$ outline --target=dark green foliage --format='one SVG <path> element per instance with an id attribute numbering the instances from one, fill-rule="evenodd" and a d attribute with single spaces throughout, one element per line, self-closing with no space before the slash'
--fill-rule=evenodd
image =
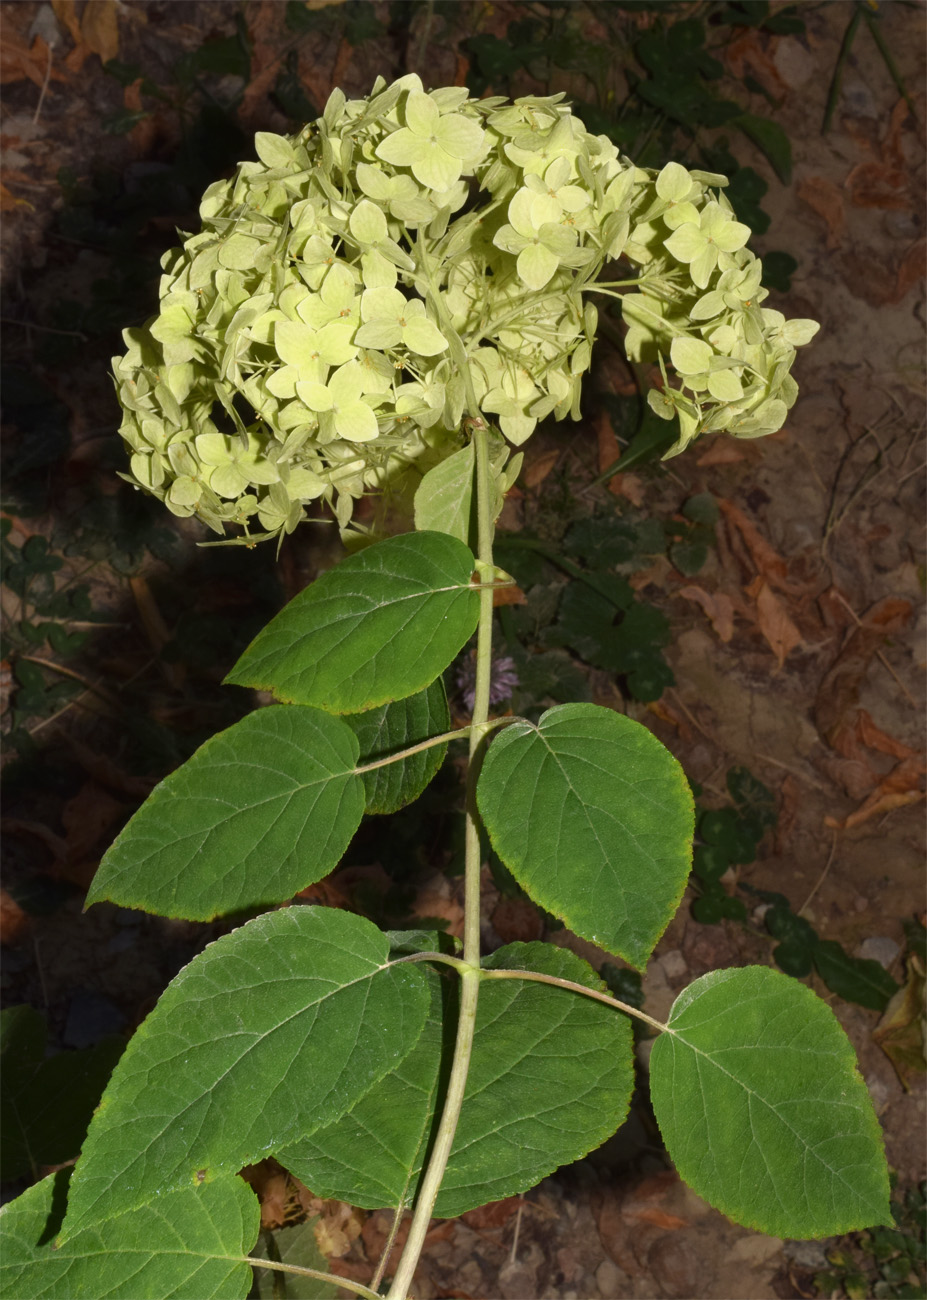
<path id="1" fill-rule="evenodd" d="M 675 679 L 661 652 L 671 641 L 669 623 L 662 611 L 638 598 L 624 576 L 616 570 L 665 551 L 670 526 L 631 510 L 621 513 L 615 510 L 579 519 L 568 528 L 559 549 L 525 533 L 512 537 L 500 536 L 497 552 L 500 564 L 515 577 L 526 594 L 526 605 L 503 608 L 499 615 L 509 654 L 515 659 L 521 684 L 517 707 L 525 711 L 525 697 L 539 704 L 546 696 L 554 699 L 583 698 L 588 692 L 562 693 L 558 684 L 570 660 L 552 658 L 555 649 L 569 651 L 585 663 L 620 677 L 632 697 L 644 702 L 658 698 Z M 707 525 L 685 521 L 677 527 L 700 538 Z M 557 580 L 558 571 L 572 579 L 564 585 Z M 531 641 L 540 654 L 528 651 Z"/>

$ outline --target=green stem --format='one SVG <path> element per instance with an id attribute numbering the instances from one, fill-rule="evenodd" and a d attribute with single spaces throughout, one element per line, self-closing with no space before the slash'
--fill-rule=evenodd
<path id="1" fill-rule="evenodd" d="M 489 969 L 480 971 L 481 979 L 518 979 L 549 984 L 575 992 L 620 1010 L 630 1016 L 648 1024 L 659 1032 L 673 1032 L 668 1026 L 634 1007 L 605 993 L 576 982 L 538 972 L 502 969 Z"/>
<path id="2" fill-rule="evenodd" d="M 480 877 L 482 864 L 479 823 L 476 802 L 476 788 L 487 734 L 491 675 L 493 588 L 488 584 L 480 589 L 480 610 L 477 637 L 476 672 L 466 796 L 464 937 L 463 954 L 464 967 L 460 978 L 460 1007 L 453 1061 L 441 1118 L 432 1151 L 421 1181 L 407 1241 L 388 1295 L 389 1300 L 405 1300 L 419 1259 L 451 1151 L 465 1092 L 474 1036 L 480 978 Z M 479 561 L 492 569 L 491 471 L 487 428 L 475 405 L 470 405 L 469 420 L 476 452 L 476 475 Z"/>
<path id="3" fill-rule="evenodd" d="M 360 775 L 403 760 L 434 747 L 456 739 L 462 739 L 471 734 L 472 728 L 470 725 L 429 738 L 397 753 L 355 768 L 353 774 Z M 484 724 L 487 731 L 520 720 L 513 716 L 506 716 L 493 719 Z"/>
<path id="4" fill-rule="evenodd" d="M 242 1260 L 255 1268 L 269 1269 L 281 1273 L 318 1280 L 350 1291 L 366 1300 L 383 1300 L 378 1293 L 361 1284 L 342 1277 L 317 1270 L 300 1267 L 255 1257 L 247 1256 Z"/>

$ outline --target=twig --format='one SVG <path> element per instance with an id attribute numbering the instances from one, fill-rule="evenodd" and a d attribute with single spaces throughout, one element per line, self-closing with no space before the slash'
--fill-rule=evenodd
<path id="1" fill-rule="evenodd" d="M 516 1260 L 517 1248 L 524 1208 L 524 1200 L 522 1195 L 519 1201 L 515 1222 L 513 1239 L 509 1257 L 509 1263 L 514 1264 Z"/>
<path id="2" fill-rule="evenodd" d="M 917 703 L 906 688 L 882 651 L 877 649 L 876 656 L 891 676 L 902 693 L 914 709 L 918 707 Z M 838 590 L 834 587 L 834 595 L 848 611 L 858 627 L 863 627 L 862 621 L 847 601 Z"/>
<path id="3" fill-rule="evenodd" d="M 788 764 L 769 755 L 758 753 L 754 756 L 760 761 L 768 763 L 784 770 L 795 776 L 798 780 L 804 784 L 813 786 L 817 789 L 826 792 L 828 788 L 823 784 L 812 777 Z"/>
<path id="4" fill-rule="evenodd" d="M 834 858 L 836 849 L 838 834 L 835 828 L 833 835 L 831 849 L 825 865 L 817 881 L 803 904 L 797 911 L 796 915 L 801 915 L 809 905 L 823 883 L 828 873 Z"/>
<path id="5" fill-rule="evenodd" d="M 73 670 L 49 660 L 35 656 L 21 655 L 20 658 L 75 680 L 89 691 L 98 696 L 106 703 L 112 707 L 118 704 L 117 698 L 104 688 L 96 685 L 80 674 Z"/>
<path id="6" fill-rule="evenodd" d="M 47 65 L 38 103 L 34 114 L 33 121 L 34 125 L 38 123 L 41 111 L 47 91 L 49 85 L 53 61 L 52 43 L 47 45 L 48 56 L 47 59 Z"/>
<path id="7" fill-rule="evenodd" d="M 88 341 L 88 336 L 78 331 L 49 327 L 30 321 L 24 321 L 0 315 L 0 323 L 18 325 L 28 330 L 34 330 L 64 336 L 75 337 L 83 341 Z"/>

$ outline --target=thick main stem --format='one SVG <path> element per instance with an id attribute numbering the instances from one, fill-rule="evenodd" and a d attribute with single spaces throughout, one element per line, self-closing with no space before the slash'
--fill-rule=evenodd
<path id="1" fill-rule="evenodd" d="M 491 586 L 482 586 L 479 592 L 480 609 L 477 637 L 475 693 L 471 728 L 466 800 L 465 855 L 465 906 L 463 956 L 465 966 L 460 976 L 460 1008 L 453 1062 L 440 1122 L 427 1167 L 422 1178 L 407 1241 L 387 1300 L 407 1300 L 408 1290 L 421 1253 L 435 1203 L 449 1159 L 464 1096 L 474 1036 L 480 977 L 480 892 L 481 852 L 479 823 L 476 802 L 476 788 L 485 742 L 490 698 L 493 594 Z M 490 510 L 491 487 L 487 428 L 482 420 L 474 418 L 471 423 L 476 454 L 476 480 L 478 523 L 478 558 L 491 569 L 493 521 Z"/>

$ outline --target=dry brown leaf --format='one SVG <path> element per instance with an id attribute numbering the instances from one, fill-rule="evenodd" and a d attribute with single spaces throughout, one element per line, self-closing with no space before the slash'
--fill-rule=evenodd
<path id="1" fill-rule="evenodd" d="M 771 584 L 783 590 L 788 589 L 786 564 L 755 526 L 740 509 L 731 502 L 721 499 L 718 504 L 731 530 L 735 530 L 743 540 L 757 573 Z"/>
<path id="2" fill-rule="evenodd" d="M 602 411 L 596 421 L 597 450 L 598 454 L 598 472 L 603 473 L 617 461 L 621 454 L 621 446 L 614 432 L 610 417 L 606 411 Z"/>
<path id="3" fill-rule="evenodd" d="M 720 592 L 710 593 L 694 585 L 680 589 L 679 595 L 700 605 L 706 614 L 720 640 L 725 643 L 731 640 L 733 633 L 733 624 L 734 606 L 730 597 Z"/>
<path id="4" fill-rule="evenodd" d="M 5 888 L 0 888 L 0 943 L 4 946 L 12 946 L 22 941 L 30 933 L 31 921 L 28 915 L 12 897 Z"/>
<path id="5" fill-rule="evenodd" d="M 877 603 L 864 615 L 822 680 L 817 693 L 814 714 L 815 724 L 821 736 L 833 747 L 841 743 L 841 752 L 857 758 L 858 752 L 841 740 L 841 729 L 852 725 L 851 710 L 857 706 L 859 691 L 870 664 L 886 637 L 902 630 L 911 618 L 913 608 L 910 601 L 896 597 L 887 597 Z"/>
<path id="6" fill-rule="evenodd" d="M 857 164 L 849 174 L 844 184 L 852 204 L 857 207 L 890 210 L 908 210 L 913 206 L 906 173 L 876 160 Z"/>
<path id="7" fill-rule="evenodd" d="M 527 604 L 526 597 L 522 589 L 516 585 L 494 587 L 493 594 L 493 607 Z"/>
<path id="8" fill-rule="evenodd" d="M 782 100 L 788 92 L 788 88 L 780 75 L 775 63 L 763 45 L 763 39 L 754 28 L 746 28 L 743 33 L 728 44 L 724 51 L 724 58 L 733 74 L 741 82 L 750 74 L 776 99 Z"/>
<path id="9" fill-rule="evenodd" d="M 526 461 L 519 477 L 527 488 L 532 489 L 540 485 L 553 469 L 560 457 L 561 453 L 559 449 L 554 449 Z"/>
<path id="10" fill-rule="evenodd" d="M 909 1091 L 915 1075 L 924 1073 L 927 1068 L 925 1053 L 927 1038 L 924 1010 L 925 984 L 925 971 L 919 958 L 912 952 L 908 957 L 906 983 L 893 996 L 872 1036 L 891 1061 L 905 1090 Z"/>
<path id="11" fill-rule="evenodd" d="M 435 889 L 422 889 L 416 897 L 412 909 L 413 914 L 420 918 L 432 918 L 446 920 L 448 932 L 458 937 L 462 937 L 463 932 L 464 910 L 460 903 L 452 897 L 447 896 Z"/>
<path id="12" fill-rule="evenodd" d="M 541 939 L 543 924 L 536 907 L 526 898 L 512 897 L 502 899 L 491 914 L 492 925 L 504 943 L 531 942 Z"/>
<path id="13" fill-rule="evenodd" d="M 72 865 L 77 865 L 97 846 L 104 835 L 109 836 L 118 822 L 125 818 L 128 810 L 125 804 L 115 798 L 94 781 L 86 781 L 74 796 L 64 804 L 61 815 L 67 841 L 69 860 Z"/>
<path id="14" fill-rule="evenodd" d="M 524 1202 L 522 1196 L 513 1196 L 485 1205 L 464 1213 L 461 1217 L 462 1221 L 473 1229 L 483 1231 L 500 1227 L 506 1224 Z"/>
<path id="15" fill-rule="evenodd" d="M 706 467 L 743 462 L 746 458 L 744 449 L 729 439 L 718 438 L 710 442 L 709 448 L 697 458 L 696 463 L 699 467 Z"/>
<path id="16" fill-rule="evenodd" d="M 826 248 L 831 249 L 839 247 L 845 233 L 846 223 L 843 192 L 835 183 L 823 177 L 810 177 L 798 185 L 796 191 L 799 198 L 824 220 L 827 228 Z"/>
<path id="17" fill-rule="evenodd" d="M 27 47 L 21 36 L 7 24 L 4 28 L 0 49 L 0 84 L 28 79 L 41 88 L 45 83 L 46 73 L 51 81 L 62 82 L 67 78 L 54 64 L 50 49 L 41 36 L 36 36 L 31 47 Z"/>
<path id="18" fill-rule="evenodd" d="M 75 0 L 51 0 L 54 14 L 60 24 L 66 28 L 75 45 L 80 44 L 82 40 L 80 24 L 77 15 Z"/>
<path id="19" fill-rule="evenodd" d="M 319 1250 L 328 1258 L 340 1258 L 347 1254 L 353 1242 L 360 1236 L 363 1222 L 363 1212 L 345 1203 L 337 1201 L 324 1201 L 322 1209 L 322 1213 L 313 1230 Z"/>
<path id="20" fill-rule="evenodd" d="M 897 303 L 903 299 L 912 287 L 922 282 L 927 274 L 927 238 L 922 237 L 909 247 L 898 267 L 895 290 L 893 301 Z"/>
<path id="21" fill-rule="evenodd" d="M 917 757 L 918 751 L 893 738 L 876 725 L 871 716 L 865 709 L 858 709 L 856 723 L 856 730 L 861 742 L 870 748 L 902 760 Z"/>
<path id="22" fill-rule="evenodd" d="M 0 211 L 12 211 L 24 207 L 30 210 L 34 211 L 34 205 L 27 200 L 20 198 L 16 196 L 8 190 L 5 184 L 0 183 Z"/>
<path id="23" fill-rule="evenodd" d="M 784 604 L 772 590 L 766 581 L 761 581 L 755 593 L 759 629 L 776 656 L 778 667 L 782 667 L 788 654 L 802 642 L 801 634 L 789 616 Z"/>
<path id="24" fill-rule="evenodd" d="M 637 475 L 629 473 L 616 473 L 610 480 L 608 486 L 611 493 L 627 500 L 637 507 L 641 507 L 645 501 L 646 491 L 643 479 Z"/>
<path id="25" fill-rule="evenodd" d="M 117 0 L 88 0 L 82 13 L 80 31 L 83 42 L 91 52 L 97 54 L 103 64 L 117 58 L 119 53 L 118 10 Z"/>
<path id="26" fill-rule="evenodd" d="M 851 829 L 862 824 L 876 816 L 919 801 L 924 798 L 924 792 L 921 788 L 923 775 L 927 769 L 919 756 L 901 760 L 857 809 L 842 821 L 825 817 L 825 824 L 837 829 Z"/>

